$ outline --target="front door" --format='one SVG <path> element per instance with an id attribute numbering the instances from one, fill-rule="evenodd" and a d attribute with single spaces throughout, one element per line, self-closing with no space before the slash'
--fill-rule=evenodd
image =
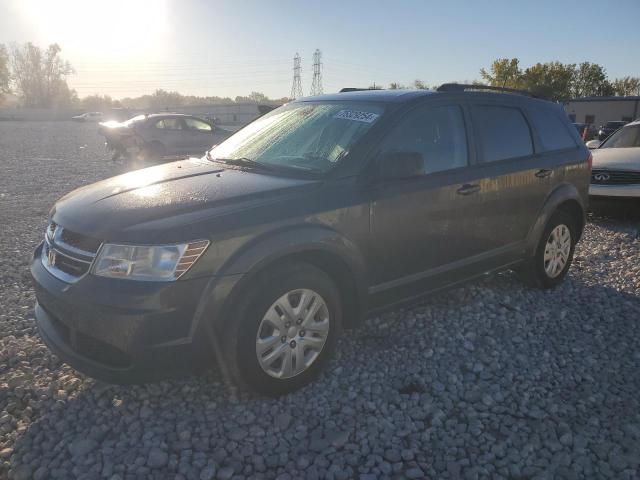
<path id="1" fill-rule="evenodd" d="M 186 130 L 188 138 L 188 145 L 187 147 L 188 153 L 199 154 L 203 154 L 213 146 L 213 133 L 211 125 L 201 120 L 193 118 L 185 118 L 184 121 L 186 126 Z"/>
<path id="2" fill-rule="evenodd" d="M 456 273 L 464 260 L 481 252 L 475 241 L 476 219 L 478 215 L 477 188 L 469 165 L 472 148 L 464 107 L 458 104 L 429 104 L 415 108 L 406 114 L 383 141 L 379 153 L 379 158 L 395 153 L 418 153 L 423 157 L 424 175 L 404 179 L 382 180 L 375 186 L 371 205 L 372 277 L 370 293 L 374 295 L 373 303 L 387 303 L 388 297 L 409 296 L 440 281 L 454 281 Z"/>

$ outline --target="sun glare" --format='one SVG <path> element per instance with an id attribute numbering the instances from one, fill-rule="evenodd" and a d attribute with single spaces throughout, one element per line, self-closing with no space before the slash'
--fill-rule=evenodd
<path id="1" fill-rule="evenodd" d="M 107 1 L 87 0 L 60 0 L 56 1 L 38 0 L 22 0 L 19 5 L 25 17 L 42 36 L 45 41 L 58 43 L 68 52 L 87 60 L 133 60 L 162 51 L 164 38 L 168 28 L 168 9 L 166 0 L 145 1 L 139 0 L 111 0 Z"/>

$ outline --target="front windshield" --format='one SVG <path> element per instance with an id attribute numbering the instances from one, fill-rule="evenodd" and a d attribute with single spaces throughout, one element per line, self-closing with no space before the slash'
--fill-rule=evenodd
<path id="1" fill-rule="evenodd" d="M 607 139 L 603 143 L 599 148 L 621 148 L 640 147 L 640 125 L 633 126 L 629 126 L 622 128 L 614 133 Z"/>
<path id="2" fill-rule="evenodd" d="M 323 173 L 329 170 L 345 157 L 353 146 L 376 122 L 383 112 L 383 106 L 354 102 L 304 102 L 289 104 L 279 108 L 258 119 L 210 151 L 208 157 L 214 160 L 248 160 L 273 168 L 293 168 Z"/>

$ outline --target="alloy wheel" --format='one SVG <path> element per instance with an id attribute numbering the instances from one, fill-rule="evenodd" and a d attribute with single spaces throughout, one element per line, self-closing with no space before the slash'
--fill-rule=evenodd
<path id="1" fill-rule="evenodd" d="M 274 302 L 264 315 L 259 325 L 256 337 L 256 353 L 259 364 L 263 371 L 274 378 L 285 379 L 298 375 L 307 370 L 319 356 L 328 338 L 330 323 L 329 312 L 325 300 L 315 291 L 308 289 L 298 289 L 287 292 Z"/>
<path id="2" fill-rule="evenodd" d="M 546 273 L 549 278 L 556 278 L 563 270 L 569 260 L 571 248 L 571 233 L 569 228 L 564 224 L 558 224 L 551 232 L 546 242 L 543 260 L 544 260 L 544 268 Z"/>

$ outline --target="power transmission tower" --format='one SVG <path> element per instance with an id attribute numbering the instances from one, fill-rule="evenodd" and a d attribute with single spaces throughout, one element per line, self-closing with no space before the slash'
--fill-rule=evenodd
<path id="1" fill-rule="evenodd" d="M 293 81 L 290 97 L 291 99 L 295 99 L 299 98 L 303 96 L 301 81 L 301 58 L 297 52 L 293 59 L 294 66 L 293 69 L 294 72 Z"/>
<path id="2" fill-rule="evenodd" d="M 313 56 L 313 77 L 311 89 L 311 95 L 319 95 L 323 93 L 322 80 L 322 65 L 321 58 L 322 54 L 320 50 L 316 49 Z"/>

